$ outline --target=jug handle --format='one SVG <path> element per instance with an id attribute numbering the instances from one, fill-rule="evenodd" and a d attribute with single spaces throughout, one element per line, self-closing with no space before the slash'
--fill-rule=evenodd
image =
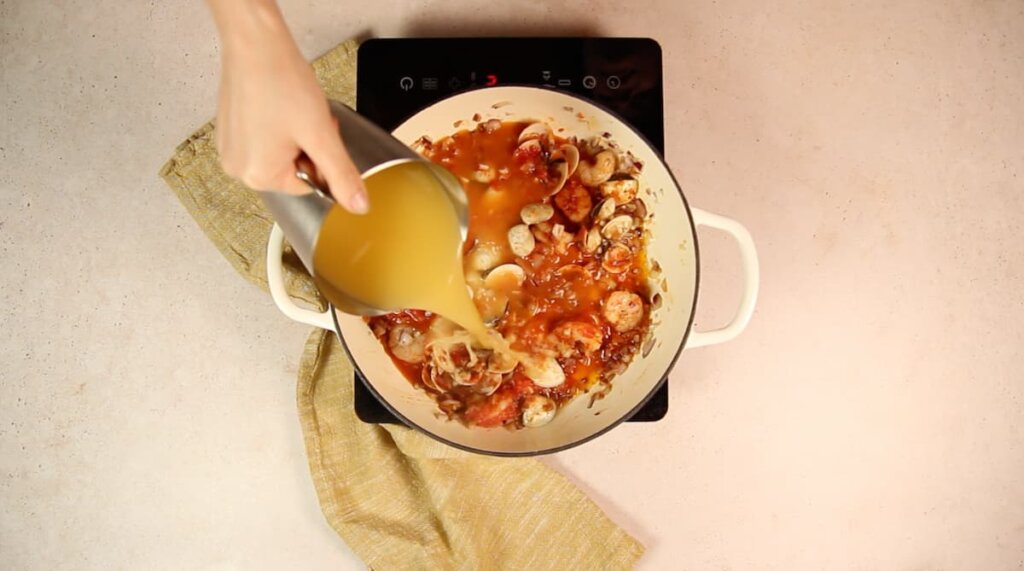
<path id="1" fill-rule="evenodd" d="M 299 156 L 295 159 L 296 177 L 306 184 L 313 192 L 329 200 L 336 202 L 326 182 L 317 170 L 315 165 L 309 156 L 300 151 Z"/>
<path id="2" fill-rule="evenodd" d="M 268 286 L 273 300 L 278 309 L 286 316 L 295 321 L 331 331 L 335 330 L 331 307 L 322 313 L 300 307 L 294 303 L 288 294 L 285 286 L 282 259 L 284 244 L 284 233 L 278 225 L 274 224 L 268 239 L 266 265 Z"/>

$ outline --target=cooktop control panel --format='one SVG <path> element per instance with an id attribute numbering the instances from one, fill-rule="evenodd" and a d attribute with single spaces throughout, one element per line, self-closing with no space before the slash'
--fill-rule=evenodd
<path id="1" fill-rule="evenodd" d="M 419 110 L 438 100 L 463 90 L 496 85 L 520 85 L 543 86 L 573 93 L 600 103 L 617 113 L 643 133 L 659 150 L 663 151 L 663 102 L 661 48 L 654 40 L 627 38 L 473 38 L 439 39 L 373 39 L 361 44 L 358 54 L 357 109 L 390 131 Z"/>
<path id="2" fill-rule="evenodd" d="M 390 131 L 414 114 L 435 102 L 461 91 L 500 85 L 526 85 L 561 90 L 589 99 L 608 108 L 633 126 L 663 154 L 664 150 L 662 59 L 660 46 L 654 40 L 643 38 L 396 38 L 368 40 L 359 46 L 357 76 L 357 111 Z M 355 410 L 361 420 L 372 423 L 399 422 L 373 395 L 359 378 L 355 384 Z M 654 396 L 629 421 L 655 421 L 664 417 L 668 407 L 668 384 L 664 383 Z"/>

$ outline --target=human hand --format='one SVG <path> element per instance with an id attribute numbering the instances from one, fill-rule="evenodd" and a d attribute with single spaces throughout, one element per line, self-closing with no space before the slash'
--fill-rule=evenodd
<path id="1" fill-rule="evenodd" d="M 305 152 L 338 202 L 353 213 L 365 213 L 368 208 L 365 187 L 342 142 L 325 96 L 310 66 L 301 55 L 273 0 L 209 0 L 222 38 L 222 71 L 216 128 L 216 142 L 225 172 L 238 178 L 249 187 L 259 190 L 277 190 L 293 194 L 306 194 L 311 188 L 296 176 L 296 160 Z"/>

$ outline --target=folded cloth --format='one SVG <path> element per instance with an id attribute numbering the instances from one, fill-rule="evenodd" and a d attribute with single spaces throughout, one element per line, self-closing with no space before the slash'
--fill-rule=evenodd
<path id="1" fill-rule="evenodd" d="M 303 352 L 298 381 L 298 408 L 312 478 L 326 521 L 370 568 L 386 569 L 630 569 L 643 553 L 643 546 L 608 519 L 602 511 L 567 479 L 535 460 L 494 458 L 458 451 L 403 426 L 365 424 L 356 417 L 353 406 L 353 368 L 344 349 L 334 334 L 317 329 L 310 336 Z M 265 250 L 272 219 L 257 195 L 221 172 L 214 143 L 212 124 L 206 124 L 179 146 L 160 174 L 204 232 L 242 276 L 266 290 Z M 312 64 L 328 97 L 353 105 L 354 98 L 355 42 L 344 42 Z M 288 293 L 322 309 L 325 304 L 297 257 L 289 251 L 285 259 Z"/>

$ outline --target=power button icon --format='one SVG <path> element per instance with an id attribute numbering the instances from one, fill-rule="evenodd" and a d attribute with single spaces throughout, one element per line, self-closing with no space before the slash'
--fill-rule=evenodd
<path id="1" fill-rule="evenodd" d="M 414 84 L 414 80 L 410 77 L 406 76 L 401 78 L 399 82 L 399 87 L 404 91 L 408 91 L 412 89 Z"/>

